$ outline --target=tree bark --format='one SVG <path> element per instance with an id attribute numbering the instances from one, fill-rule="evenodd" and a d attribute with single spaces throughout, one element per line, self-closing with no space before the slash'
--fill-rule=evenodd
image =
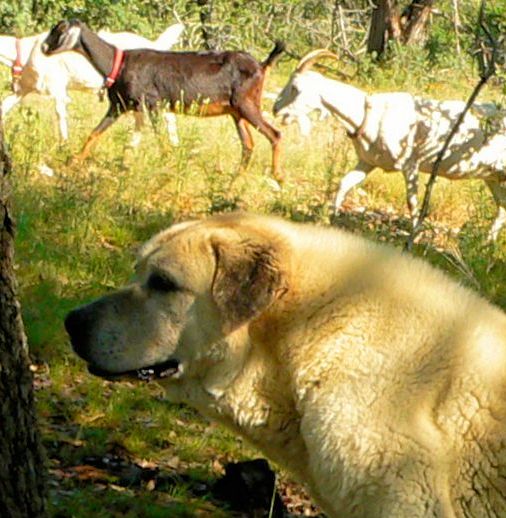
<path id="1" fill-rule="evenodd" d="M 0 517 L 5 518 L 37 518 L 46 516 L 45 457 L 42 448 L 36 422 L 33 389 L 33 379 L 30 371 L 25 334 L 16 292 L 17 287 L 13 267 L 13 222 L 9 213 L 9 189 L 7 175 L 10 171 L 11 166 L 4 144 L 0 112 Z"/>
<path id="2" fill-rule="evenodd" d="M 385 49 L 387 41 L 391 39 L 397 40 L 401 37 L 400 18 L 396 0 L 377 0 L 376 5 L 372 12 L 372 16 L 367 45 L 367 53 L 375 52 L 378 56 L 382 54 Z"/>
<path id="3" fill-rule="evenodd" d="M 399 41 L 406 45 L 417 45 L 422 44 L 426 41 L 427 35 L 427 26 L 430 16 L 434 0 L 413 0 L 400 15 L 397 0 L 377 0 L 376 5 L 372 12 L 371 21 L 367 45 L 367 53 L 375 52 L 378 56 L 383 53 L 389 40 Z"/>
<path id="4" fill-rule="evenodd" d="M 427 25 L 431 12 L 434 0 L 413 0 L 403 14 L 402 41 L 407 45 L 420 45 L 426 42 L 427 36 Z"/>
<path id="5" fill-rule="evenodd" d="M 212 20 L 213 0 L 197 0 L 197 3 L 200 7 L 199 16 L 201 24 L 201 29 L 202 37 L 204 44 L 204 48 L 207 50 L 211 50 L 215 48 L 213 36 L 211 26 Z"/>

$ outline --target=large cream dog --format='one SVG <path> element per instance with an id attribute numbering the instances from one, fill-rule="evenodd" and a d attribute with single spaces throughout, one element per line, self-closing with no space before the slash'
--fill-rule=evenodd
<path id="1" fill-rule="evenodd" d="M 187 403 L 239 433 L 307 485 L 315 499 L 331 517 L 506 517 L 506 314 L 421 261 L 338 230 L 291 223 L 276 218 L 238 214 L 176 225 L 154 237 L 141 250 L 134 283 L 70 313 L 65 322 L 76 352 L 89 363 L 90 372 L 109 378 L 158 379 L 166 388 L 170 400 Z"/>

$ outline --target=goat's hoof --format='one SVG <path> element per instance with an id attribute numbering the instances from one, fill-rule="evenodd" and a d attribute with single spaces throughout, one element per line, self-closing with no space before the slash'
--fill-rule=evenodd
<path id="1" fill-rule="evenodd" d="M 273 170 L 272 172 L 272 176 L 279 185 L 282 185 L 286 180 L 286 176 L 283 171 L 277 170 Z"/>
<path id="2" fill-rule="evenodd" d="M 232 175 L 228 184 L 228 190 L 232 189 L 236 183 L 239 178 L 243 176 L 239 173 Z"/>
<path id="3" fill-rule="evenodd" d="M 339 217 L 343 211 L 341 206 L 336 207 L 333 203 L 329 207 L 329 211 L 330 217 L 334 218 L 334 219 Z"/>
<path id="4" fill-rule="evenodd" d="M 39 164 L 38 169 L 40 173 L 41 174 L 48 177 L 53 177 L 54 175 L 54 171 L 52 168 L 45 164 Z"/>
<path id="5" fill-rule="evenodd" d="M 269 187 L 273 190 L 277 192 L 281 192 L 282 190 L 282 183 L 277 179 L 276 178 L 268 177 L 266 180 L 267 183 Z"/>
<path id="6" fill-rule="evenodd" d="M 84 159 L 78 155 L 77 156 L 69 157 L 68 161 L 67 159 L 67 164 L 69 167 L 73 167 L 80 166 L 82 163 Z"/>
<path id="7" fill-rule="evenodd" d="M 274 176 L 273 179 L 282 187 L 286 182 L 286 178 L 283 176 Z"/>
<path id="8" fill-rule="evenodd" d="M 339 222 L 340 212 L 341 211 L 336 211 L 331 208 L 329 211 L 328 216 L 328 224 L 331 225 L 337 224 Z"/>
<path id="9" fill-rule="evenodd" d="M 347 212 L 345 208 L 343 206 L 339 206 L 337 207 L 332 203 L 333 204 L 329 204 L 328 216 L 328 220 L 330 225 L 339 224 L 345 216 Z"/>

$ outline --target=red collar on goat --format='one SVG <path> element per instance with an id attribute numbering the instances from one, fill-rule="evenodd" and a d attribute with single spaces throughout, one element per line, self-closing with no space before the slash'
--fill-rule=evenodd
<path id="1" fill-rule="evenodd" d="M 114 49 L 114 55 L 112 69 L 110 73 L 106 78 L 104 84 L 104 88 L 110 88 L 116 81 L 123 63 L 125 55 L 123 50 L 116 47 Z"/>
<path id="2" fill-rule="evenodd" d="M 11 69 L 12 76 L 13 80 L 18 78 L 22 74 L 23 68 L 21 60 L 21 39 L 16 37 L 15 44 L 16 56 L 12 66 Z"/>

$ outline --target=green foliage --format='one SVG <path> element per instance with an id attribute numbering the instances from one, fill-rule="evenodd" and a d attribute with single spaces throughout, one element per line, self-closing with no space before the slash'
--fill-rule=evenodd
<path id="1" fill-rule="evenodd" d="M 4 2 L 0 3 L 0 30 L 3 32 L 18 36 L 24 36 L 29 34 L 33 28 L 32 18 L 30 6 L 31 2 L 28 0 L 20 0 L 17 2 Z"/>
<path id="2" fill-rule="evenodd" d="M 283 0 L 275 3 L 268 0 L 246 1 L 211 0 L 203 1 L 175 0 L 169 3 L 164 0 L 75 0 L 68 2 L 61 0 L 19 0 L 19 2 L 0 2 L 0 33 L 23 35 L 45 30 L 62 18 L 80 18 L 96 29 L 131 30 L 152 38 L 177 19 L 184 22 L 187 28 L 183 40 L 184 48 L 203 48 L 203 22 L 211 45 L 217 48 L 245 48 L 262 56 L 276 38 L 285 40 L 292 54 L 301 55 L 314 48 L 327 46 L 346 57 L 348 52 L 361 53 L 366 39 L 373 5 L 366 0 L 336 2 L 332 0 Z M 479 3 L 475 0 L 459 0 L 460 24 L 456 31 L 452 0 L 439 0 L 429 22 L 428 37 L 424 49 L 416 48 L 411 57 L 428 58 L 430 63 L 447 66 L 472 54 L 475 44 L 476 23 Z M 498 36 L 505 33 L 506 5 L 502 2 L 487 2 L 486 21 L 492 32 Z M 388 61 L 398 59 L 398 48 L 393 45 L 385 57 Z M 400 11 L 409 4 L 408 0 L 398 1 Z"/>

